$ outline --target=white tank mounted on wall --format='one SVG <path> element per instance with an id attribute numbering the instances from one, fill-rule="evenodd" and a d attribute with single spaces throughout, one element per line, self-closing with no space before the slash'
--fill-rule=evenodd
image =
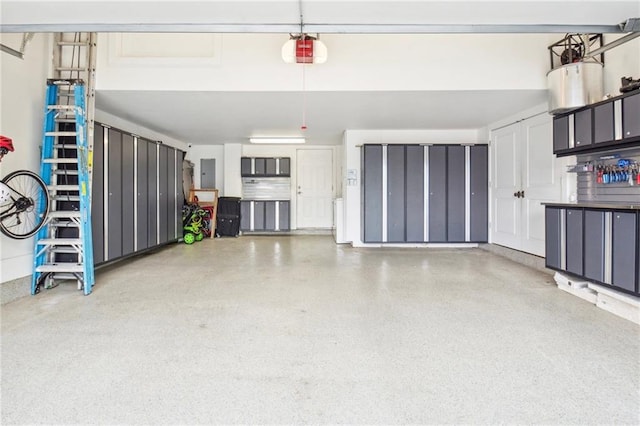
<path id="1" fill-rule="evenodd" d="M 602 34 L 581 35 L 569 34 L 564 38 L 549 47 L 552 70 L 547 73 L 547 85 L 549 92 L 549 113 L 557 114 L 569 111 L 602 100 L 604 92 L 603 74 L 604 60 L 604 54 L 597 55 L 597 57 L 586 57 L 589 51 L 602 46 Z"/>

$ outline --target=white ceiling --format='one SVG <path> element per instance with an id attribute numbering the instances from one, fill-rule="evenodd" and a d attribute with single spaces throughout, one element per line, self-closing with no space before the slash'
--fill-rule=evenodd
<path id="1" fill-rule="evenodd" d="M 311 144 L 341 144 L 344 129 L 475 129 L 546 101 L 546 91 L 542 90 L 506 91 L 454 91 L 310 92 L 306 93 L 306 131 L 301 131 L 303 96 L 302 92 L 206 92 L 102 91 L 97 94 L 96 104 L 100 109 L 186 142 L 196 144 L 245 143 L 250 136 L 292 136 L 305 135 Z"/>
<path id="2" fill-rule="evenodd" d="M 252 0 L 156 1 L 2 0 L 0 19 L 3 32 L 72 31 L 124 32 L 299 32 L 302 11 L 306 32 L 337 33 L 514 33 L 619 32 L 621 22 L 640 16 L 640 0 L 511 0 L 489 1 L 478 0 L 342 1 L 320 0 Z M 546 98 L 545 90 L 528 90 L 454 91 L 307 92 L 306 135 L 312 144 L 340 144 L 344 129 L 460 129 L 479 128 L 504 117 L 544 102 Z M 283 135 L 298 130 L 302 122 L 302 92 L 230 92 L 118 91 L 98 91 L 96 101 L 97 108 L 188 143 L 209 144 L 246 141 L 249 136 Z"/>

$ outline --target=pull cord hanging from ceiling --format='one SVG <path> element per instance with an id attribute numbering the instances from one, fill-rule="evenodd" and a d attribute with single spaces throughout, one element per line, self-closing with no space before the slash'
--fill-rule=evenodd
<path id="1" fill-rule="evenodd" d="M 302 95 L 303 99 L 302 112 L 302 120 L 301 131 L 307 131 L 306 120 L 306 62 L 302 62 Z M 305 40 L 304 27 L 304 23 L 302 7 L 302 0 L 299 0 L 300 27 L 300 34 L 304 42 Z M 303 46 L 303 56 L 306 57 L 306 51 L 307 47 L 306 42 Z"/>

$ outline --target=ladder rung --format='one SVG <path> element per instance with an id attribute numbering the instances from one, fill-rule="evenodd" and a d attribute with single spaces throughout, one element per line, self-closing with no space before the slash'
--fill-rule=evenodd
<path id="1" fill-rule="evenodd" d="M 54 148 L 57 149 L 77 149 L 78 147 L 77 145 L 73 144 L 54 144 Z"/>
<path id="2" fill-rule="evenodd" d="M 53 164 L 59 163 L 60 164 L 77 164 L 79 159 L 75 158 L 48 158 L 43 160 L 44 163 Z"/>
<path id="3" fill-rule="evenodd" d="M 59 175 L 63 175 L 74 176 L 78 175 L 78 170 L 76 169 L 69 170 L 65 169 L 57 169 L 53 171 L 54 174 Z"/>
<path id="4" fill-rule="evenodd" d="M 48 185 L 47 188 L 52 191 L 79 191 L 80 189 L 79 184 L 74 184 L 76 185 Z"/>
<path id="5" fill-rule="evenodd" d="M 45 136 L 73 136 L 73 137 L 77 136 L 77 132 L 63 131 L 55 131 L 51 132 L 45 132 Z"/>
<path id="6" fill-rule="evenodd" d="M 75 123 L 76 121 L 76 119 L 74 118 L 57 118 L 54 120 L 58 123 Z"/>
<path id="7" fill-rule="evenodd" d="M 75 254 L 77 255 L 82 253 L 77 249 L 73 247 L 50 247 L 47 251 L 48 253 L 57 254 Z"/>
<path id="8" fill-rule="evenodd" d="M 59 245 L 61 246 L 82 245 L 82 239 L 74 238 L 47 238 L 38 240 L 37 245 Z"/>
<path id="9" fill-rule="evenodd" d="M 56 211 L 50 212 L 48 213 L 48 217 L 53 219 L 74 218 L 80 218 L 82 214 L 78 211 L 72 210 L 66 211 L 62 210 L 60 211 Z"/>
<path id="10" fill-rule="evenodd" d="M 53 228 L 80 228 L 82 225 L 80 223 L 72 221 L 56 221 L 54 222 L 50 222 L 49 225 Z"/>
<path id="11" fill-rule="evenodd" d="M 88 42 L 78 41 L 58 41 L 57 44 L 59 46 L 88 46 Z"/>
<path id="12" fill-rule="evenodd" d="M 71 110 L 76 108 L 75 105 L 47 105 L 47 109 L 52 110 Z"/>
<path id="13" fill-rule="evenodd" d="M 83 273 L 84 269 L 82 264 L 74 263 L 68 263 L 60 262 L 62 263 L 48 264 L 44 264 L 36 267 L 36 272 L 47 273 L 54 273 L 59 272 L 63 273 L 65 272 L 72 273 L 76 273 L 78 272 Z"/>
<path id="14" fill-rule="evenodd" d="M 52 198 L 56 201 L 80 201 L 80 197 L 77 195 L 56 195 L 52 197 L 50 198 Z"/>
<path id="15" fill-rule="evenodd" d="M 60 71 L 86 71 L 89 69 L 86 67 L 56 67 L 55 70 Z"/>

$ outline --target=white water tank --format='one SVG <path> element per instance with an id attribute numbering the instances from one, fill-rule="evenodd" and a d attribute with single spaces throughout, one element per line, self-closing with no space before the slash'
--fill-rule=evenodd
<path id="1" fill-rule="evenodd" d="M 547 77 L 549 93 L 549 112 L 552 114 L 557 114 L 569 111 L 602 100 L 603 96 L 603 65 L 597 62 L 574 62 L 576 63 L 567 64 L 552 70 L 547 73 Z"/>

